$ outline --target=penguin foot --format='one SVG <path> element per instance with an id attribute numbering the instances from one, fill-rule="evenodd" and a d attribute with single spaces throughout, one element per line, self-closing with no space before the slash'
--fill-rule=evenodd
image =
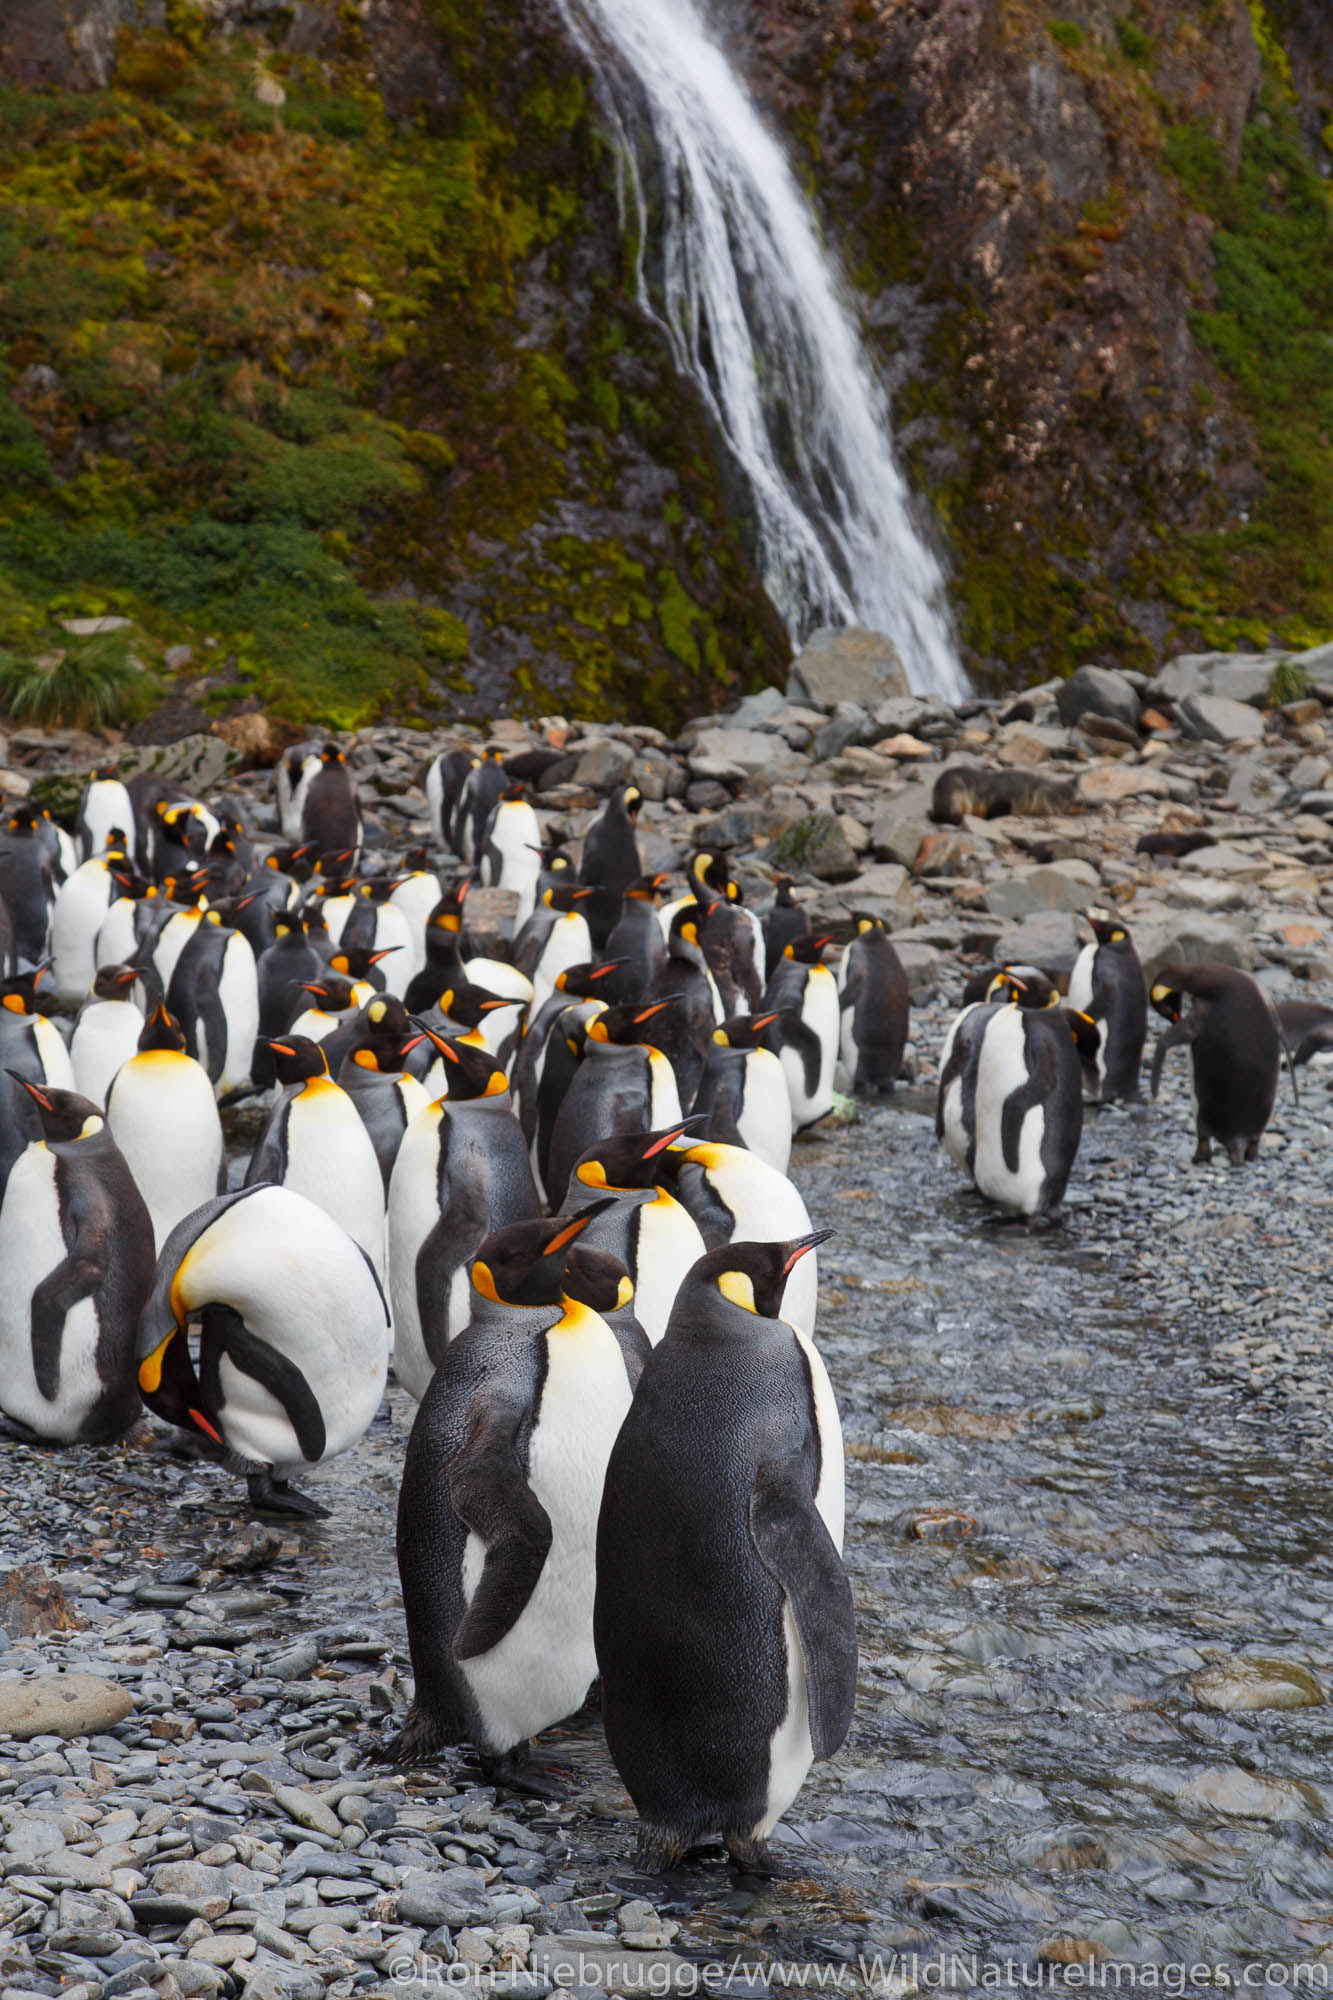
<path id="1" fill-rule="evenodd" d="M 290 1486 L 286 1480 L 276 1478 L 271 1471 L 265 1470 L 245 1475 L 250 1505 L 258 1511 L 305 1519 L 329 1519 L 329 1510 Z"/>
<path id="2" fill-rule="evenodd" d="M 574 1780 L 572 1767 L 545 1760 L 540 1762 L 527 1751 L 516 1748 L 498 1757 L 477 1753 L 483 1780 L 521 1795 L 561 1802 L 568 1800 Z"/>
<path id="3" fill-rule="evenodd" d="M 454 1745 L 456 1738 L 441 1727 L 433 1717 L 414 1702 L 409 1710 L 402 1729 L 397 1736 L 390 1739 L 377 1739 L 371 1753 L 376 1762 L 391 1762 L 401 1767 L 436 1763 Z"/>
<path id="4" fill-rule="evenodd" d="M 1212 1145 L 1210 1140 L 1200 1139 L 1197 1144 L 1192 1164 L 1205 1164 L 1211 1161 L 1212 1155 Z"/>
<path id="5" fill-rule="evenodd" d="M 34 1431 L 20 1421 L 0 1413 L 0 1440 L 28 1445 L 36 1445 L 52 1442 L 42 1438 Z"/>
<path id="6" fill-rule="evenodd" d="M 734 1836 L 725 1836 L 726 1845 L 734 1865 L 741 1874 L 761 1877 L 774 1878 L 801 1872 L 794 1866 L 779 1859 L 765 1841 Z"/>

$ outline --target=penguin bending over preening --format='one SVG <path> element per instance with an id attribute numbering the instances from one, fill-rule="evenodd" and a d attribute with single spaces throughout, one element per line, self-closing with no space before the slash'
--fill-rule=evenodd
<path id="1" fill-rule="evenodd" d="M 1127 927 L 1111 911 L 1090 907 L 1080 913 L 1094 932 L 1094 941 L 1083 947 L 1069 977 L 1068 1004 L 1098 1023 L 1099 1045 L 1096 1061 L 1096 1099 L 1104 1104 L 1117 1099 L 1133 1100 L 1140 1096 L 1139 1078 L 1147 1029 L 1147 991 L 1142 970 Z"/>
<path id="2" fill-rule="evenodd" d="M 1273 1108 L 1279 1076 L 1279 1031 L 1272 1007 L 1259 985 L 1245 972 L 1229 966 L 1206 964 L 1164 968 L 1151 990 L 1152 1007 L 1171 1024 L 1159 1039 L 1153 1057 L 1151 1084 L 1153 1098 L 1158 1094 L 1163 1063 L 1169 1048 L 1183 1044 L 1189 1049 L 1197 1141 L 1194 1163 L 1209 1161 L 1214 1139 L 1223 1146 L 1233 1167 L 1255 1159 Z"/>
<path id="3" fill-rule="evenodd" d="M 139 1317 L 153 1279 L 153 1233 L 147 1209 L 98 1107 L 74 1091 L 44 1088 L 22 1078 L 6 1084 L 35 1112 L 39 1131 L 9 1170 L 0 1211 L 0 1426 L 9 1436 L 65 1442 L 101 1443 L 123 1434 L 139 1411 L 134 1349 Z"/>
<path id="4" fill-rule="evenodd" d="M 608 1748 L 640 1816 L 639 1865 L 656 1870 L 675 1866 L 692 1843 L 719 1832 L 736 1862 L 747 1870 L 772 1868 L 765 1842 L 816 1760 L 832 1756 L 848 1734 L 855 1696 L 857 1650 L 851 1590 L 841 1559 L 844 1502 L 842 1442 L 837 1410 L 822 1358 L 807 1337 L 778 1317 L 783 1290 L 799 1261 L 828 1231 L 789 1243 L 731 1243 L 698 1261 L 681 1284 L 665 1337 L 653 1351 L 609 1458 L 599 1522 L 594 1626 Z"/>
<path id="5" fill-rule="evenodd" d="M 614 1308 L 631 1290 L 623 1267 L 604 1252 L 582 1249 L 579 1239 L 594 1217 L 591 1209 L 578 1216 L 523 1222 L 495 1232 L 480 1246 L 473 1266 L 470 1321 L 449 1346 L 422 1400 L 408 1446 L 399 1503 L 398 1558 L 415 1683 L 414 1701 L 395 1751 L 400 1761 L 415 1762 L 462 1737 L 480 1751 L 484 1776 L 538 1791 L 552 1787 L 520 1754 L 528 1738 L 579 1708 L 597 1671 L 592 1629 L 597 1518 L 606 1463 L 633 1394 L 620 1347 L 597 1307 Z"/>
<path id="6" fill-rule="evenodd" d="M 323 1519 L 328 1511 L 289 1486 L 287 1474 L 347 1451 L 362 1436 L 383 1399 L 387 1369 L 387 1312 L 381 1288 L 363 1251 L 323 1210 L 290 1189 L 263 1184 L 211 1199 L 184 1218 L 165 1241 L 140 1324 L 137 1352 L 140 1395 L 155 1413 L 214 1448 L 210 1453 L 245 1475 L 251 1503 L 265 1511 Z M 197 1373 L 186 1336 L 187 1323 L 201 1320 Z"/>

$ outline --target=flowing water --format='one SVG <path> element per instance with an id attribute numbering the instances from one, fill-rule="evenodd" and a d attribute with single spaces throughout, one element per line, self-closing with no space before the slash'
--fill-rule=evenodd
<path id="1" fill-rule="evenodd" d="M 914 689 L 957 697 L 967 688 L 944 612 L 942 568 L 912 521 L 910 497 L 893 455 L 887 400 L 860 342 L 852 309 L 785 156 L 691 0 L 560 0 L 570 31 L 591 65 L 619 157 L 623 208 L 637 239 L 639 303 L 665 328 L 677 366 L 696 386 L 749 491 L 760 572 L 795 641 L 819 625 L 861 623 L 895 639 Z"/>

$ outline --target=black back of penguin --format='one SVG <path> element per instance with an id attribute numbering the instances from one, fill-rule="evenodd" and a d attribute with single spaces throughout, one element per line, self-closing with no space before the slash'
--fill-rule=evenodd
<path id="1" fill-rule="evenodd" d="M 858 930 L 847 948 L 838 974 L 842 1015 L 841 1044 L 843 1062 L 854 1090 L 890 1091 L 900 1074 L 910 1021 L 910 998 L 906 972 L 881 920 L 859 912 L 852 913 Z"/>
<path id="2" fill-rule="evenodd" d="M 782 957 L 786 945 L 794 938 L 808 934 L 810 927 L 808 912 L 793 900 L 794 877 L 780 876 L 776 879 L 774 901 L 763 917 L 765 948 L 764 979 L 770 979 Z"/>
<path id="3" fill-rule="evenodd" d="M 841 1449 L 822 1365 L 787 1325 L 772 1318 L 794 1245 L 732 1244 L 699 1260 L 681 1287 L 666 1334 L 649 1361 L 608 1465 L 598 1536 L 598 1582 L 595 1626 L 608 1746 L 642 1819 L 640 1857 L 644 1866 L 671 1866 L 691 1841 L 720 1830 L 736 1858 L 763 1864 L 762 1840 L 803 1776 L 810 1753 L 779 1774 L 774 1749 L 793 1697 L 783 1611 L 791 1607 L 808 1671 L 810 1746 L 815 1756 L 830 1756 L 847 1734 L 855 1691 L 856 1646 L 850 1587 L 821 1506 L 841 1524 Z M 835 1507 L 825 1485 L 825 1473 L 839 1487 Z"/>
<path id="4" fill-rule="evenodd" d="M 1081 952 L 1069 982 L 1070 1003 L 1098 1021 L 1101 1040 L 1095 1094 L 1102 1101 L 1138 1098 L 1141 1064 L 1147 1029 L 1148 997 L 1143 972 L 1128 929 L 1109 911 L 1091 907 L 1082 913 L 1094 933 L 1094 944 Z"/>
<path id="5" fill-rule="evenodd" d="M 1256 1157 L 1260 1138 L 1271 1116 L 1279 1078 L 1280 1042 L 1274 1014 L 1263 991 L 1247 973 L 1226 965 L 1164 967 L 1150 993 L 1154 1009 L 1171 1023 L 1157 1043 L 1152 1068 L 1152 1092 L 1157 1095 L 1164 1056 L 1171 1047 L 1186 1044 L 1190 1051 L 1196 1114 L 1197 1162 L 1209 1158 L 1212 1140 L 1221 1142 L 1233 1164 Z"/>

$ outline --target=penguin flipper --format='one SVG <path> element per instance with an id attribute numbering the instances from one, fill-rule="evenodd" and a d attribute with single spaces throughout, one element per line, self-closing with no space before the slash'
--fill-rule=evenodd
<path id="1" fill-rule="evenodd" d="M 844 1565 L 810 1490 L 810 1464 L 804 1452 L 760 1463 L 749 1503 L 750 1538 L 760 1559 L 787 1594 L 800 1640 L 808 1688 L 810 1737 L 816 1760 L 831 1757 L 845 1740 L 851 1723 L 856 1689 L 857 1647 L 851 1586 Z"/>
<path id="2" fill-rule="evenodd" d="M 1154 1051 L 1151 1075 L 1151 1096 L 1155 1100 L 1158 1095 L 1165 1056 L 1171 1048 L 1191 1043 L 1199 1025 L 1192 1014 L 1183 1021 L 1169 1026 L 1159 1038 Z"/>
<path id="3" fill-rule="evenodd" d="M 783 1021 L 783 1039 L 798 1054 L 801 1061 L 807 1094 L 812 1098 L 818 1087 L 823 1050 L 818 1035 L 793 1010 Z"/>
<path id="4" fill-rule="evenodd" d="M 1045 1033 L 1034 1035 L 1030 1033 L 1026 1036 L 1027 1079 L 1005 1098 L 1001 1115 L 1001 1146 L 1004 1163 L 1009 1172 L 1015 1175 L 1019 1172 L 1023 1125 L 1029 1111 L 1043 1104 L 1056 1087 L 1058 1074 L 1054 1046 Z"/>
<path id="5" fill-rule="evenodd" d="M 304 1461 L 313 1464 L 323 1459 L 327 1441 L 325 1424 L 318 1400 L 300 1367 L 252 1332 L 237 1311 L 218 1302 L 211 1302 L 203 1311 L 202 1348 L 208 1351 L 204 1365 L 211 1379 L 215 1379 L 216 1363 L 224 1353 L 242 1373 L 248 1375 L 280 1403 L 290 1422 Z"/>
<path id="6" fill-rule="evenodd" d="M 499 1643 L 519 1620 L 535 1589 L 554 1537 L 550 1518 L 528 1484 L 526 1471 L 515 1449 L 517 1411 L 485 1407 L 474 1411 L 465 1445 L 448 1470 L 450 1500 L 459 1519 L 486 1542 L 485 1564 L 467 1611 L 455 1632 L 452 1651 L 459 1663 L 485 1653 Z"/>
<path id="7" fill-rule="evenodd" d="M 63 1333 L 67 1315 L 73 1307 L 96 1291 L 104 1274 L 100 1261 L 88 1255 L 78 1253 L 69 1256 L 39 1283 L 32 1294 L 30 1309 L 30 1337 L 35 1383 L 42 1396 L 53 1403 L 58 1397 Z"/>

